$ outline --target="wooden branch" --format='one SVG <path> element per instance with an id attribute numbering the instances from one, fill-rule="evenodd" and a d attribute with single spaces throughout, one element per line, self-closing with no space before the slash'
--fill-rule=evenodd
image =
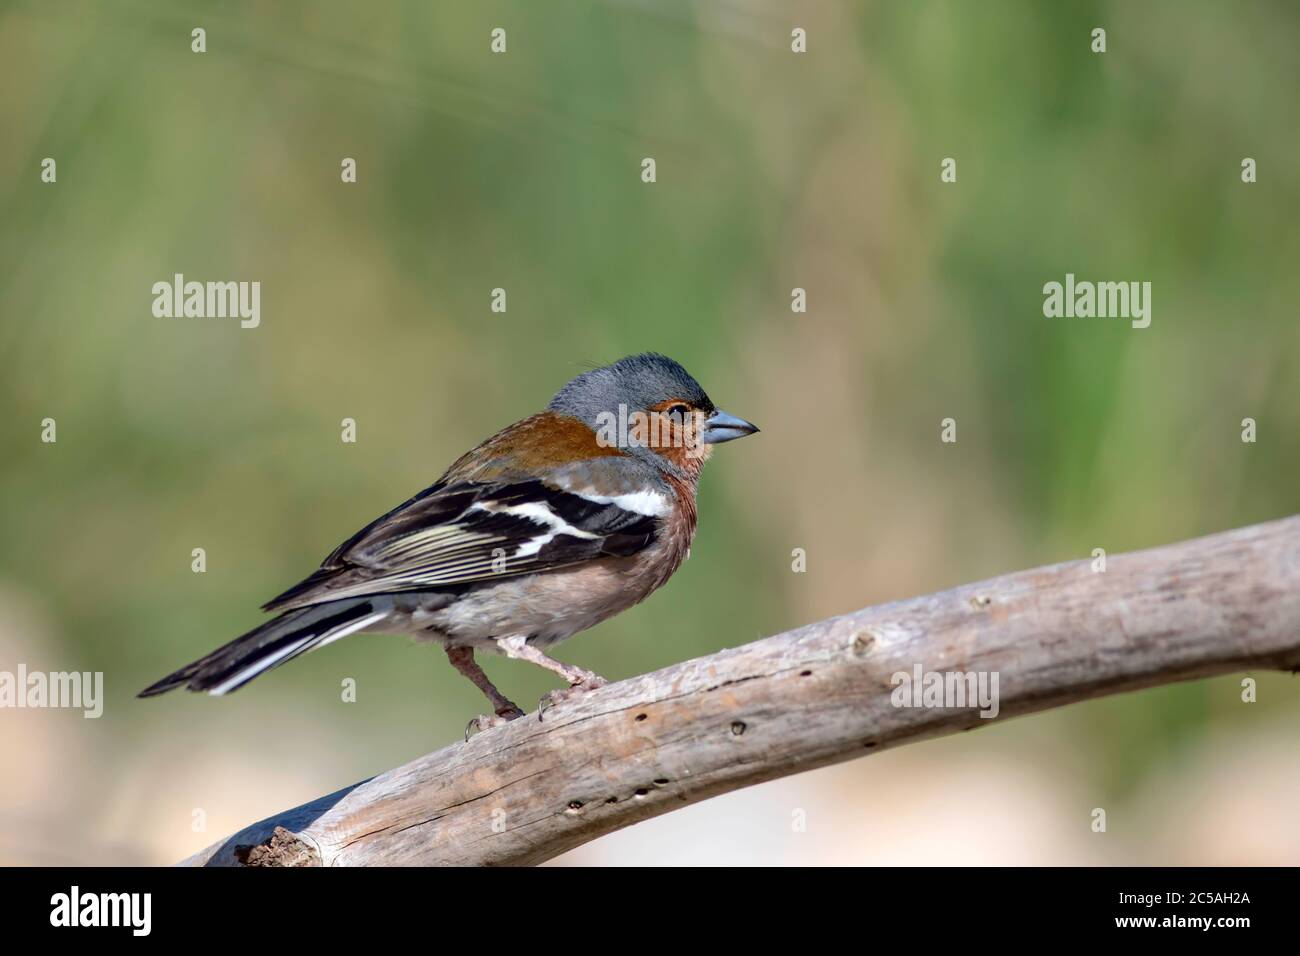
<path id="1" fill-rule="evenodd" d="M 1300 670 L 1300 516 L 1109 559 L 1104 573 L 1093 572 L 1090 560 L 1058 564 L 852 613 L 624 681 L 460 742 L 349 788 L 260 822 L 184 861 L 189 865 L 532 864 L 624 826 L 738 788 L 922 739 L 987 725 L 975 707 L 895 706 L 897 673 L 961 671 L 998 675 L 998 720 L 1121 691 L 1251 669 Z"/>

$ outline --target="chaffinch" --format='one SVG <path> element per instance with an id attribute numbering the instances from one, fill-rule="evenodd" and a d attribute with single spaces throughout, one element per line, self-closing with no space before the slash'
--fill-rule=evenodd
<path id="1" fill-rule="evenodd" d="M 571 687 L 559 696 L 601 686 L 605 680 L 587 670 L 550 658 L 545 649 L 636 604 L 664 584 L 686 558 L 696 527 L 696 485 L 712 446 L 759 431 L 754 425 L 720 410 L 680 364 L 664 356 L 646 352 L 581 374 L 562 388 L 544 411 L 509 426 L 458 459 L 435 484 L 363 528 L 331 553 L 315 573 L 263 606 L 277 617 L 146 688 L 139 696 L 150 697 L 178 687 L 220 695 L 236 690 L 259 675 L 299 655 L 360 631 L 406 632 L 443 646 L 452 664 L 491 700 L 495 717 L 475 718 L 479 728 L 523 715 L 521 710 L 494 687 L 473 656 L 478 649 L 532 662 L 562 676 Z"/>

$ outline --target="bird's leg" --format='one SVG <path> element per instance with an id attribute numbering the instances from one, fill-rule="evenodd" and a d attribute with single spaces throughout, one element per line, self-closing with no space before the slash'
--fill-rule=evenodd
<path id="1" fill-rule="evenodd" d="M 473 682 L 490 700 L 494 709 L 494 717 L 481 715 L 471 720 L 466 729 L 465 740 L 475 733 L 523 716 L 523 711 L 498 690 L 475 660 L 472 648 L 466 647 L 447 647 L 446 652 L 452 665 L 463 675 Z"/>
<path id="2" fill-rule="evenodd" d="M 568 689 L 550 692 L 539 701 L 539 720 L 549 706 L 570 699 L 581 693 L 601 687 L 608 683 L 605 679 L 591 671 L 553 659 L 534 646 L 527 643 L 526 636 L 514 636 L 496 641 L 498 645 L 508 658 L 528 661 L 562 676 L 570 685 Z"/>
<path id="3" fill-rule="evenodd" d="M 528 644 L 526 638 L 520 635 L 498 640 L 498 645 L 509 658 L 523 660 L 533 663 L 561 676 L 572 686 L 582 685 L 586 689 L 594 689 L 605 685 L 607 681 L 591 671 L 550 658 L 535 646 Z"/>

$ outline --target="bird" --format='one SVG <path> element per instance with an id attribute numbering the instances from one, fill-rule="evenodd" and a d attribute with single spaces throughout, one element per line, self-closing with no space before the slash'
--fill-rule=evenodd
<path id="1" fill-rule="evenodd" d="M 465 736 L 519 718 L 524 712 L 492 684 L 474 655 L 482 651 L 530 662 L 561 676 L 569 685 L 542 698 L 547 706 L 605 685 L 599 674 L 548 656 L 550 647 L 637 604 L 661 587 L 687 559 L 697 525 L 697 482 L 714 446 L 759 432 L 754 424 L 719 409 L 681 364 L 661 354 L 646 351 L 579 374 L 557 392 L 543 411 L 511 424 L 457 459 L 433 484 L 362 528 L 329 554 L 315 572 L 262 606 L 278 616 L 145 688 L 138 697 L 152 697 L 180 687 L 221 697 L 292 659 L 358 632 L 403 633 L 443 647 L 452 666 L 485 694 L 493 713 L 472 719 Z"/>

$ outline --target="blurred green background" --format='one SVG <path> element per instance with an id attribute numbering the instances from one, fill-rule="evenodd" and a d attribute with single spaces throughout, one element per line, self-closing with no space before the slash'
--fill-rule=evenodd
<path id="1" fill-rule="evenodd" d="M 433 480 L 462 450 L 540 406 L 583 367 L 649 348 L 682 360 L 722 406 L 761 424 L 762 436 L 721 449 L 705 473 L 694 558 L 648 603 L 564 644 L 558 655 L 617 680 L 836 613 L 1049 562 L 1146 547 L 1297 512 L 1300 431 L 1299 8 L 1286 2 L 1032 3 L 332 2 L 15 2 L 0 4 L 0 449 L 0 669 L 105 671 L 105 715 L 0 710 L 0 862 L 171 862 L 254 820 L 454 741 L 481 700 L 438 651 L 391 637 L 359 636 L 297 661 L 224 700 L 184 694 L 136 702 L 138 688 L 260 622 L 257 605 L 307 574 L 342 538 Z M 570 855 L 575 862 L 1300 862 L 1295 681 L 1261 673 L 1258 704 L 1241 704 L 1237 676 L 1101 700 L 758 788 L 654 821 Z M 1070 272 L 1082 279 L 1151 281 L 1153 324 L 1043 318 L 1041 286 Z M 151 285 L 180 271 L 190 280 L 260 280 L 262 323 L 153 317 Z M 507 694 L 527 704 L 556 684 L 531 666 L 490 658 L 485 665 Z M 805 833 L 791 833 L 789 807 L 820 807 Z M 1095 806 L 1111 814 L 1105 837 L 1087 832 Z M 939 421 L 958 419 L 957 445 L 939 443 Z M 790 52 L 792 28 L 808 30 L 808 53 Z M 957 159 L 958 182 L 939 182 L 942 158 Z M 358 183 L 340 182 L 342 158 L 357 159 Z M 1257 444 L 1239 440 L 1245 416 L 1260 423 Z M 793 287 L 807 288 L 808 313 L 791 313 Z M 1089 51 L 1094 26 L 1107 28 L 1107 53 Z M 39 442 L 44 417 L 57 419 L 57 444 Z M 358 421 L 357 444 L 340 442 L 342 418 Z M 507 30 L 507 53 L 489 52 L 492 28 Z M 57 184 L 39 181 L 44 157 L 57 159 Z M 357 703 L 340 702 L 342 678 L 358 681 Z M 494 287 L 507 289 L 508 312 L 489 311 Z M 207 53 L 190 52 L 192 28 L 207 30 Z M 807 549 L 807 573 L 791 572 L 791 549 Z M 1258 183 L 1240 181 L 1245 156 L 1258 161 Z M 191 573 L 194 547 L 207 549 L 208 572 Z M 640 182 L 645 156 L 657 159 L 657 183 Z"/>

